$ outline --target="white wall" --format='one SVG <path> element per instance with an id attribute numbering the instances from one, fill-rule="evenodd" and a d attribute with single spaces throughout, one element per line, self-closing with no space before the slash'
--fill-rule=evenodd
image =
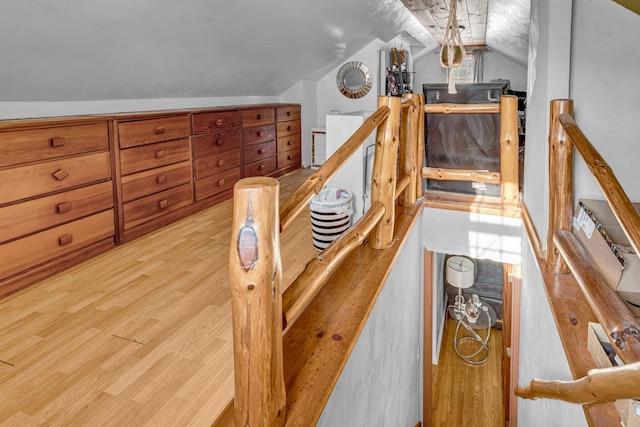
<path id="1" fill-rule="evenodd" d="M 311 128 L 315 127 L 317 112 L 317 100 L 316 83 L 313 81 L 304 80 L 299 82 L 283 94 L 280 98 L 280 102 L 287 103 L 296 103 L 301 104 L 301 134 L 302 156 L 302 166 L 307 168 L 311 163 Z"/>
<path id="2" fill-rule="evenodd" d="M 574 112 L 577 123 L 594 146 L 613 170 L 622 186 L 633 201 L 640 201 L 640 185 L 638 179 L 638 166 L 640 162 L 640 139 L 638 135 L 638 119 L 640 115 L 640 57 L 638 47 L 640 39 L 640 16 L 614 2 L 607 0 L 582 0 L 574 4 L 574 21 L 572 38 L 570 95 L 574 102 Z M 591 176 L 583 160 L 579 158 L 575 165 L 575 184 L 574 189 L 576 197 L 603 198 L 601 191 Z"/>
<path id="3" fill-rule="evenodd" d="M 147 99 L 113 100 L 80 101 L 74 102 L 0 102 L 0 119 L 36 118 L 73 115 L 104 114 L 126 112 L 151 111 L 171 109 L 196 108 L 281 102 L 278 97 L 251 96 L 249 97 L 187 98 Z"/>
<path id="4" fill-rule="evenodd" d="M 527 70 L 499 53 L 494 51 L 483 52 L 484 58 L 484 69 L 483 78 L 484 82 L 489 82 L 493 79 L 509 79 L 511 84 L 511 89 L 522 91 L 526 91 Z M 416 55 L 414 66 L 416 83 L 413 88 L 415 93 L 422 93 L 422 85 L 426 83 L 439 83 L 443 82 L 439 55 L 439 48 L 437 50 Z"/>
<path id="5" fill-rule="evenodd" d="M 315 127 L 324 127 L 326 123 L 326 116 L 332 110 L 338 110 L 343 113 L 348 112 L 364 110 L 373 110 L 377 109 L 377 102 L 379 82 L 379 50 L 385 48 L 385 43 L 377 39 L 371 42 L 356 54 L 345 60 L 319 80 L 317 83 L 317 114 Z M 371 91 L 366 95 L 359 99 L 351 99 L 344 96 L 339 90 L 336 84 L 336 76 L 338 71 L 343 64 L 351 61 L 359 61 L 365 64 L 371 71 L 373 75 L 373 85 Z"/>
<path id="6" fill-rule="evenodd" d="M 531 3 L 530 45 L 528 65 L 526 146 L 525 151 L 524 200 L 542 240 L 546 239 L 548 200 L 547 162 L 549 100 L 568 97 L 571 30 L 571 0 L 538 0 Z M 520 386 L 527 385 L 532 378 L 555 379 L 571 379 L 571 374 L 548 303 L 541 274 L 529 245 L 523 248 L 523 271 L 521 304 L 520 359 L 518 378 Z M 518 427 L 554 426 L 575 427 L 586 425 L 585 418 L 581 406 L 543 399 L 535 401 L 518 399 Z"/>
<path id="7" fill-rule="evenodd" d="M 318 422 L 319 427 L 366 426 L 370 427 L 403 426 L 413 426 L 422 419 L 422 389 L 423 283 L 423 254 L 421 244 L 421 229 L 419 221 L 407 239 L 369 317 L 365 326 Z"/>
<path id="8" fill-rule="evenodd" d="M 524 252 L 523 272 L 524 277 L 521 296 L 522 305 L 521 312 L 520 332 L 521 336 L 519 374 L 519 385 L 527 385 L 532 378 L 567 380 L 573 380 L 548 301 L 545 291 L 542 277 L 529 245 L 525 245 Z M 528 400 L 518 399 L 518 415 L 517 426 L 522 427 L 586 427 L 587 425 L 582 406 L 549 399 Z"/>

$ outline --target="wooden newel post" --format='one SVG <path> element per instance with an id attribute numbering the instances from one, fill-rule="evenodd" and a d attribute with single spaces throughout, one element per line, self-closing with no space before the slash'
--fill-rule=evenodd
<path id="1" fill-rule="evenodd" d="M 390 109 L 390 114 L 378 128 L 377 132 L 372 177 L 372 185 L 371 194 L 372 204 L 377 201 L 381 202 L 385 208 L 385 213 L 380 221 L 370 234 L 369 241 L 372 248 L 379 249 L 387 248 L 392 243 L 394 229 L 396 190 L 399 132 L 401 113 L 401 98 L 395 97 L 379 96 L 378 101 L 378 108 L 387 105 Z"/>
<path id="2" fill-rule="evenodd" d="M 551 101 L 550 116 L 549 151 L 549 216 L 547 237 L 546 262 L 546 268 L 557 274 L 568 274 L 570 271 L 558 249 L 553 242 L 553 235 L 556 230 L 564 230 L 571 231 L 573 212 L 573 169 L 573 146 L 558 119 L 560 115 L 565 113 L 573 115 L 573 101 L 568 99 Z"/>
<path id="3" fill-rule="evenodd" d="M 286 395 L 283 373 L 282 334 L 282 299 L 281 295 L 282 273 L 279 238 L 279 182 L 272 178 L 259 177 L 242 179 L 234 186 L 234 211 L 229 256 L 229 273 L 231 285 L 233 334 L 234 338 L 235 396 L 234 406 L 235 426 L 242 427 L 283 426 L 286 419 Z"/>
<path id="4" fill-rule="evenodd" d="M 419 151 L 417 148 L 419 140 L 420 126 L 420 114 L 424 115 L 422 108 L 421 96 L 416 94 L 406 94 L 402 97 L 412 99 L 413 106 L 403 112 L 401 134 L 400 156 L 403 173 L 409 176 L 410 180 L 408 185 L 404 192 L 403 202 L 404 206 L 413 206 L 417 200 L 417 182 L 421 176 L 421 168 L 418 167 L 418 159 Z"/>
<path id="5" fill-rule="evenodd" d="M 520 201 L 519 178 L 518 156 L 519 148 L 519 139 L 517 122 L 518 120 L 518 98 L 514 95 L 501 96 L 500 111 L 501 122 L 500 125 L 500 161 L 501 183 L 501 199 L 502 203 L 505 208 L 518 208 Z"/>

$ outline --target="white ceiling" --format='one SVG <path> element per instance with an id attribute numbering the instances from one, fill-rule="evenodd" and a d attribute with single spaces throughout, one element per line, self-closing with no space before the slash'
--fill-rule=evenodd
<path id="1" fill-rule="evenodd" d="M 376 38 L 388 42 L 398 35 L 408 35 L 427 49 L 436 50 L 438 45 L 400 0 L 180 0 L 68 0 L 62 1 L 30 0 L 5 3 L 0 18 L 0 101 L 59 101 L 236 96 L 277 96 L 302 79 L 318 79 Z M 526 43 L 518 36 L 516 45 L 511 35 L 505 37 L 492 31 L 491 3 L 487 33 L 487 45 L 492 38 L 506 45 L 505 56 L 526 62 Z M 511 3 L 526 4 L 528 21 L 528 0 L 495 0 L 504 7 Z"/>

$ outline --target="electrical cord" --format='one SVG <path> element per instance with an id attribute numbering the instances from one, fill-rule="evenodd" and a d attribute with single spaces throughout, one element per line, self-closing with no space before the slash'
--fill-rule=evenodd
<path id="1" fill-rule="evenodd" d="M 488 360 L 490 352 L 488 345 L 491 329 L 491 318 L 487 306 L 482 306 L 482 310 L 486 313 L 488 320 L 487 336 L 483 339 L 480 335 L 465 322 L 463 316 L 457 316 L 457 324 L 454 339 L 454 348 L 459 357 L 466 363 L 472 365 L 482 365 Z M 471 354 L 462 354 L 458 346 L 465 341 L 470 341 L 481 345 L 479 349 Z M 462 324 L 473 336 L 466 336 L 458 338 L 459 329 Z M 486 354 L 484 358 L 480 360 L 474 360 L 472 359 L 484 351 L 486 351 Z"/>

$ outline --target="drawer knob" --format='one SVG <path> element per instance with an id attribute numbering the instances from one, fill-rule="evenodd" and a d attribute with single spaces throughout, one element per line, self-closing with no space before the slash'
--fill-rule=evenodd
<path id="1" fill-rule="evenodd" d="M 157 184 L 164 184 L 166 181 L 166 175 L 159 175 L 158 177 L 157 175 L 155 180 Z"/>
<path id="2" fill-rule="evenodd" d="M 155 153 L 155 158 L 159 159 L 164 158 L 166 154 L 164 150 L 157 150 Z"/>
<path id="3" fill-rule="evenodd" d="M 215 125 L 217 126 L 221 126 L 223 125 L 223 121 L 222 119 L 218 119 L 215 121 Z"/>
<path id="4" fill-rule="evenodd" d="M 288 155 L 287 158 L 287 160 L 290 160 L 294 157 L 292 155 Z"/>
<path id="5" fill-rule="evenodd" d="M 266 167 L 266 165 L 262 164 L 258 167 L 258 170 L 264 170 Z"/>
<path id="6" fill-rule="evenodd" d="M 157 134 L 161 134 L 165 133 L 165 127 L 161 126 L 160 126 L 154 128 L 154 133 Z"/>
<path id="7" fill-rule="evenodd" d="M 65 246 L 73 242 L 73 236 L 70 234 L 66 234 L 60 237 L 59 236 L 58 242 L 59 246 Z"/>
<path id="8" fill-rule="evenodd" d="M 53 173 L 52 176 L 58 181 L 62 181 L 70 175 L 69 172 L 63 169 L 59 169 Z"/>
<path id="9" fill-rule="evenodd" d="M 223 140 L 221 139 L 217 139 L 216 141 L 216 145 L 218 146 L 222 146 L 223 144 Z"/>
<path id="10" fill-rule="evenodd" d="M 165 209 L 167 208 L 169 204 L 167 199 L 163 199 L 158 202 L 158 207 L 161 209 Z"/>
<path id="11" fill-rule="evenodd" d="M 262 115 L 260 114 L 258 114 L 255 116 L 257 120 L 261 120 L 262 119 Z"/>
<path id="12" fill-rule="evenodd" d="M 68 212 L 71 211 L 72 207 L 71 203 L 69 202 L 63 202 L 56 205 L 56 213 L 59 214 L 63 214 Z"/>
<path id="13" fill-rule="evenodd" d="M 221 187 L 225 184 L 225 179 L 220 179 L 217 184 L 220 188 Z"/>
<path id="14" fill-rule="evenodd" d="M 292 126 L 290 125 L 288 126 L 287 127 L 287 131 L 291 131 L 292 130 Z"/>
<path id="15" fill-rule="evenodd" d="M 50 139 L 50 146 L 54 148 L 57 147 L 61 147 L 65 145 L 66 143 L 66 139 L 63 137 L 54 137 Z"/>
<path id="16" fill-rule="evenodd" d="M 224 165 L 225 164 L 225 160 L 223 159 L 219 159 L 217 162 L 217 166 L 220 167 Z"/>
<path id="17" fill-rule="evenodd" d="M 257 153 L 262 155 L 262 153 L 263 155 L 265 150 L 263 149 L 259 149 Z"/>
<path id="18" fill-rule="evenodd" d="M 287 143 L 288 146 L 291 146 L 292 145 L 292 141 L 290 140 L 288 140 Z"/>
<path id="19" fill-rule="evenodd" d="M 261 137 L 265 135 L 265 132 L 264 131 L 260 131 L 255 134 L 259 137 Z"/>
<path id="20" fill-rule="evenodd" d="M 287 111 L 286 114 L 287 116 L 291 116 L 292 112 L 291 114 L 291 111 Z"/>

